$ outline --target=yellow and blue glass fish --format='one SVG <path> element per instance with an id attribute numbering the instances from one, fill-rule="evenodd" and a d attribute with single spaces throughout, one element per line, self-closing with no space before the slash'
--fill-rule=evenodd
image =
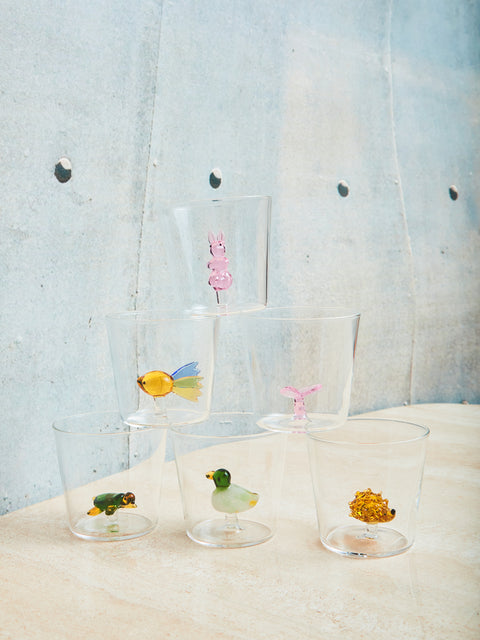
<path id="1" fill-rule="evenodd" d="M 199 376 L 198 362 L 194 361 L 181 367 L 171 374 L 161 371 L 151 371 L 137 378 L 137 382 L 140 388 L 146 393 L 154 397 L 162 397 L 172 392 L 181 397 L 193 402 L 197 402 L 201 392 L 203 377 Z"/>

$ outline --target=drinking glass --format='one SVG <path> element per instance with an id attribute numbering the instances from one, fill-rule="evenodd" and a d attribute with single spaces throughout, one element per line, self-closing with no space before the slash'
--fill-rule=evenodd
<path id="1" fill-rule="evenodd" d="M 157 313 L 136 311 L 110 314 L 106 319 L 115 383 L 120 413 L 126 422 L 133 425 L 164 426 L 201 422 L 209 415 L 213 382 L 216 335 L 216 317 L 164 309 Z"/>
<path id="2" fill-rule="evenodd" d="M 339 554 L 352 557 L 384 557 L 398 554 L 407 550 L 414 542 L 429 428 L 403 420 L 372 418 L 350 418 L 341 426 L 333 430 L 323 431 L 313 428 L 308 430 L 307 436 L 320 539 L 325 547 Z"/>
<path id="3" fill-rule="evenodd" d="M 274 536 L 283 475 L 286 434 L 262 429 L 256 425 L 252 415 L 247 413 L 233 413 L 213 414 L 203 425 L 172 428 L 172 432 L 178 476 L 182 497 L 187 535 L 194 541 L 207 546 L 229 548 L 250 546 L 264 542 Z"/>
<path id="4" fill-rule="evenodd" d="M 268 255 L 271 209 L 271 198 L 267 196 L 244 196 L 237 197 L 195 201 L 175 204 L 168 209 L 166 220 L 170 241 L 169 265 L 172 271 L 181 275 L 182 284 L 177 290 L 178 304 L 184 308 L 204 311 L 210 313 L 231 313 L 263 308 L 267 302 Z"/>
<path id="5" fill-rule="evenodd" d="M 100 541 L 122 540 L 141 536 L 152 531 L 158 523 L 161 479 L 165 454 L 166 428 L 134 427 L 123 422 L 117 412 L 99 412 L 82 414 L 60 418 L 53 424 L 60 472 L 64 491 L 69 527 L 76 536 L 87 540 Z"/>
<path id="6" fill-rule="evenodd" d="M 281 429 L 292 432 L 304 432 L 308 426 L 331 428 L 342 424 L 348 416 L 356 344 L 360 314 L 348 309 L 308 307 L 286 307 L 282 308 L 269 308 L 243 316 L 245 345 L 250 361 L 251 394 L 258 424 L 266 428 Z"/>

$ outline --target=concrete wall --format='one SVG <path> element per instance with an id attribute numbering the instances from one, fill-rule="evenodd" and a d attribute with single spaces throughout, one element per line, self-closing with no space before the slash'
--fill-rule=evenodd
<path id="1" fill-rule="evenodd" d="M 116 406 L 104 321 L 106 312 L 167 304 L 174 283 L 166 258 L 162 202 L 257 193 L 273 195 L 270 303 L 350 305 L 362 311 L 351 412 L 417 402 L 479 402 L 479 212 L 480 4 L 474 0 L 348 2 L 344 0 L 251 1 L 105 0 L 99 3 L 47 0 L 28 3 L 2 0 L 0 23 L 0 224 L 2 443 L 0 458 L 0 514 L 61 492 L 50 422 L 59 415 Z M 72 162 L 72 178 L 63 184 L 54 177 L 54 166 L 63 155 Z M 215 166 L 222 170 L 222 186 L 213 192 L 208 177 Z M 341 197 L 336 187 L 342 179 L 349 185 L 348 197 Z M 459 192 L 455 201 L 448 192 L 453 184 Z"/>

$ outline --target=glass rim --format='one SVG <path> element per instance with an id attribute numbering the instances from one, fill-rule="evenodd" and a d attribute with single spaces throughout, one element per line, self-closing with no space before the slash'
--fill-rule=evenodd
<path id="1" fill-rule="evenodd" d="M 215 434 L 209 433 L 204 434 L 187 431 L 188 429 L 193 430 L 198 429 L 203 425 L 208 424 L 212 417 L 223 416 L 240 416 L 251 417 L 253 421 L 254 412 L 243 412 L 212 412 L 209 417 L 202 423 L 183 425 L 176 425 L 171 427 L 170 431 L 175 434 L 181 435 L 192 439 L 217 440 L 223 441 L 256 438 L 262 438 L 269 435 L 282 434 L 283 432 L 279 430 L 269 429 L 257 426 L 259 431 L 255 433 L 240 433 L 227 435 L 220 433 Z"/>
<path id="2" fill-rule="evenodd" d="M 350 417 L 342 425 L 328 430 L 329 435 L 341 430 L 346 425 L 350 423 L 357 422 L 395 423 L 414 427 L 421 432 L 416 436 L 387 440 L 379 440 L 368 442 L 361 442 L 353 439 L 347 440 L 329 439 L 322 437 L 322 433 L 327 433 L 327 431 L 314 428 L 306 430 L 307 436 L 311 439 L 328 445 L 337 446 L 350 446 L 363 447 L 380 446 L 411 443 L 420 441 L 428 437 L 430 430 L 427 426 L 406 420 L 391 418 L 386 418 Z"/>
<path id="3" fill-rule="evenodd" d="M 197 310 L 191 309 L 170 308 L 162 309 L 157 311 L 153 310 L 130 310 L 114 312 L 110 312 L 105 315 L 106 320 L 130 321 L 134 319 L 143 324 L 171 321 L 197 321 L 207 319 L 211 321 L 215 320 L 215 316 L 206 312 L 203 307 Z"/>
<path id="4" fill-rule="evenodd" d="M 249 313 L 247 317 L 252 319 L 275 320 L 319 320 L 352 319 L 359 319 L 362 313 L 346 307 L 336 307 L 334 306 L 326 307 L 314 305 L 304 305 L 302 306 L 290 306 L 266 307 L 263 309 Z"/>
<path id="5" fill-rule="evenodd" d="M 114 410 L 106 410 L 104 411 L 95 411 L 63 416 L 53 421 L 52 428 L 55 432 L 71 436 L 79 436 L 102 437 L 106 436 L 113 437 L 122 437 L 135 433 L 162 430 L 168 428 L 163 426 L 139 425 L 132 425 L 124 421 L 120 414 Z M 78 422 L 96 417 L 100 419 L 110 416 L 116 419 L 115 425 L 122 424 L 127 428 L 122 431 L 92 432 L 83 429 L 79 426 L 78 430 L 68 429 L 60 426 L 67 421 Z"/>
<path id="6" fill-rule="evenodd" d="M 235 196 L 231 196 L 215 198 L 196 199 L 189 201 L 172 202 L 168 205 L 168 209 L 172 210 L 190 207 L 195 208 L 217 204 L 239 202 L 249 200 L 257 200 L 259 201 L 264 200 L 271 202 L 273 197 L 269 195 L 253 194 L 254 195 Z"/>

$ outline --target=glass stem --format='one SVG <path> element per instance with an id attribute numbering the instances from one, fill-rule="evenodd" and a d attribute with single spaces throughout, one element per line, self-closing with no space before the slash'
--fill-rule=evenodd
<path id="1" fill-rule="evenodd" d="M 238 532 L 242 530 L 239 523 L 237 514 L 236 513 L 230 514 L 225 513 L 225 530 L 230 532 Z"/>
<path id="2" fill-rule="evenodd" d="M 366 524 L 365 533 L 365 538 L 372 539 L 376 539 L 378 535 L 378 524 L 376 523 L 372 523 L 370 524 Z"/>
<path id="3" fill-rule="evenodd" d="M 156 415 L 161 417 L 166 424 L 168 424 L 168 419 L 166 405 L 166 397 L 153 397 L 154 411 Z"/>
<path id="4" fill-rule="evenodd" d="M 108 520 L 107 528 L 109 532 L 114 533 L 119 531 L 119 524 L 117 511 L 115 511 L 115 513 L 110 516 L 107 516 Z"/>

